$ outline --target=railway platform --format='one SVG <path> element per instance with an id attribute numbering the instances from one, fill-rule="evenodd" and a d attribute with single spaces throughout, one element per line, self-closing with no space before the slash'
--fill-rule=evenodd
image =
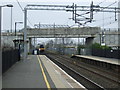
<path id="1" fill-rule="evenodd" d="M 119 59 L 109 58 L 100 57 L 94 56 L 81 55 L 76 55 L 74 56 L 79 57 L 89 59 L 98 61 L 103 62 L 110 63 L 111 64 L 120 65 L 120 60 Z"/>
<path id="2" fill-rule="evenodd" d="M 80 88 L 84 89 L 86 88 L 70 76 L 58 66 L 54 63 L 48 58 L 44 55 L 29 55 L 27 60 L 22 60 L 18 62 L 14 65 L 6 72 L 3 74 L 2 79 L 2 86 L 3 90 L 5 88 Z"/>
<path id="3" fill-rule="evenodd" d="M 71 56 L 77 58 L 82 61 L 88 63 L 102 67 L 104 67 L 110 69 L 117 70 L 117 72 L 120 68 L 120 60 L 119 59 L 109 58 L 99 57 L 95 56 L 81 55 L 73 55 L 75 56 Z"/>

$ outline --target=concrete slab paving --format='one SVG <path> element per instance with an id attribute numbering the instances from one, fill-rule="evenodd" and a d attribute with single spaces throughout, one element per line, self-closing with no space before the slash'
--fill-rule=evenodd
<path id="1" fill-rule="evenodd" d="M 73 88 L 79 88 L 80 90 L 80 88 L 84 90 L 85 90 L 85 87 L 78 82 L 70 76 L 54 63 L 48 58 L 44 55 L 41 55 L 39 56 L 45 67 L 50 76 L 56 87 L 57 88 L 70 88 L 68 89 Z"/>
<path id="2" fill-rule="evenodd" d="M 43 77 L 42 72 L 39 65 L 37 58 L 37 56 L 36 55 L 32 55 L 27 57 L 30 59 L 26 60 L 23 60 L 18 62 L 10 68 L 7 72 L 3 74 L 2 81 L 2 87 L 5 88 L 47 88 L 46 85 L 46 84 Z"/>
<path id="3" fill-rule="evenodd" d="M 47 80 L 50 85 L 50 88 L 55 88 L 60 89 L 60 88 L 64 89 L 63 88 L 67 89 L 74 88 L 84 88 L 84 86 L 83 86 L 79 83 L 69 76 L 62 70 L 48 58 L 44 55 L 38 55 L 40 56 L 34 55 L 29 55 L 27 60 L 22 60 L 18 62 L 14 65 L 6 72 L 3 74 L 2 81 L 3 81 L 2 84 L 3 88 L 48 88 L 46 82 L 45 78 L 43 74 L 44 71 L 44 75 L 45 74 Z M 43 70 L 41 69 L 43 68 Z M 41 67 L 42 65 L 42 68 Z"/>

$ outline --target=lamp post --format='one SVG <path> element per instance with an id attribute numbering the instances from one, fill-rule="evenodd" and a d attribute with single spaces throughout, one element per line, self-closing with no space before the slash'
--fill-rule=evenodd
<path id="1" fill-rule="evenodd" d="M 15 35 L 16 37 L 16 33 L 17 31 L 16 32 L 17 23 L 22 24 L 24 23 L 22 22 L 15 22 Z"/>
<path id="2" fill-rule="evenodd" d="M 16 33 L 17 31 L 16 28 L 18 23 L 21 24 L 24 22 L 15 22 L 15 38 L 17 39 L 16 35 L 17 37 Z M 16 47 L 16 40 L 15 42 L 15 49 Z"/>
<path id="3" fill-rule="evenodd" d="M 0 44 L 0 89 L 2 89 L 2 69 L 1 71 L 2 65 L 1 66 L 2 62 L 2 60 L 1 62 L 2 58 L 2 54 L 1 43 Z M 2 18 L 2 7 L 13 7 L 13 5 L 9 4 L 10 5 L 6 5 L 0 6 L 0 34 L 1 36 L 1 32 L 2 22 L 1 24 Z M 1 42 L 1 38 L 0 36 L 0 40 Z"/>
<path id="4" fill-rule="evenodd" d="M 2 17 L 2 7 L 13 7 L 13 5 L 9 4 L 7 5 L 0 6 L 0 35 L 1 33 L 1 29 L 2 23 L 1 25 Z M 0 46 L 1 48 L 1 44 Z"/>
<path id="5" fill-rule="evenodd" d="M 0 6 L 0 34 L 1 36 L 1 31 L 2 23 L 1 24 L 2 18 L 2 7 L 13 7 L 13 5 L 9 4 L 7 5 Z M 0 56 L 1 54 L 1 43 L 0 45 Z M 1 38 L 0 36 L 0 41 L 1 39 Z"/>
<path id="6" fill-rule="evenodd" d="M 10 20 L 11 24 L 11 34 L 12 32 L 12 6 L 11 9 L 11 22 Z"/>
<path id="7" fill-rule="evenodd" d="M 0 6 L 0 33 L 1 31 L 1 27 L 2 15 L 2 7 L 13 7 L 13 5 L 9 4 L 7 5 Z"/>

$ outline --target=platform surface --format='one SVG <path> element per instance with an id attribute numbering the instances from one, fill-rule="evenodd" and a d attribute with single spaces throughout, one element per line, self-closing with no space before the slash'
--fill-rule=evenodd
<path id="1" fill-rule="evenodd" d="M 57 88 L 62 88 L 60 87 L 65 88 L 84 88 L 84 87 L 70 76 L 55 64 L 48 58 L 46 56 L 42 55 L 40 57 L 46 68 L 50 76 L 56 87 Z"/>
<path id="2" fill-rule="evenodd" d="M 2 84 L 3 88 L 47 88 L 43 77 L 42 72 L 39 65 L 38 60 L 36 56 L 30 56 L 28 57 L 29 59 L 18 62 L 10 68 L 7 72 L 3 74 Z"/>
<path id="3" fill-rule="evenodd" d="M 94 60 L 108 63 L 118 65 L 120 65 L 120 60 L 119 59 L 109 58 L 100 57 L 94 56 L 81 55 L 75 55 L 76 57 L 80 57 Z"/>
<path id="4" fill-rule="evenodd" d="M 48 58 L 44 55 L 29 55 L 27 60 L 23 60 L 18 62 L 14 65 L 6 72 L 3 74 L 2 81 L 3 81 L 2 84 L 3 88 L 84 88 L 85 90 L 85 87 L 83 86 L 75 80 L 65 72 L 59 67 L 55 64 Z"/>

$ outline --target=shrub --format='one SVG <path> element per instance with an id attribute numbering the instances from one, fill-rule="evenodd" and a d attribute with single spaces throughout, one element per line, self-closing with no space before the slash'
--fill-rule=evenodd
<path id="1" fill-rule="evenodd" d="M 101 45 L 98 43 L 94 43 L 94 45 L 93 43 L 91 47 L 97 49 L 101 49 Z"/>
<path id="2" fill-rule="evenodd" d="M 106 45 L 102 46 L 98 43 L 94 43 L 94 45 L 93 43 L 91 47 L 94 49 L 111 49 L 111 47 L 109 47 Z"/>

